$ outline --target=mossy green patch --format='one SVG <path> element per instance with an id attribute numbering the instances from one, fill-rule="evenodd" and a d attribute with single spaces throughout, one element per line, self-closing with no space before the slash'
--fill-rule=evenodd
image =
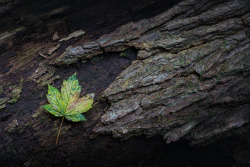
<path id="1" fill-rule="evenodd" d="M 87 60 L 83 60 L 81 61 L 83 64 L 87 63 Z"/>
<path id="2" fill-rule="evenodd" d="M 8 126 L 8 127 L 5 128 L 5 131 L 8 131 L 9 133 L 14 132 L 16 128 L 18 125 L 18 121 L 17 120 L 13 120 Z"/>
<path id="3" fill-rule="evenodd" d="M 122 57 L 127 57 L 127 54 L 124 52 L 122 52 L 122 54 L 121 52 L 119 56 Z"/>
<path id="4" fill-rule="evenodd" d="M 0 105 L 0 110 L 5 108 L 7 106 L 4 104 L 2 105 Z"/>
<path id="5" fill-rule="evenodd" d="M 10 99 L 7 97 L 3 98 L 0 98 L 0 105 L 1 105 L 8 101 Z"/>
<path id="6" fill-rule="evenodd" d="M 103 57 L 101 56 L 96 56 L 94 57 L 89 61 L 94 62 L 99 61 L 103 59 Z"/>
<path id="7" fill-rule="evenodd" d="M 20 82 L 18 85 L 13 85 L 12 84 L 11 89 L 13 89 L 10 95 L 11 95 L 10 97 L 11 99 L 7 102 L 12 103 L 16 103 L 17 101 L 21 96 L 22 88 L 23 88 L 23 84 L 24 80 L 22 78 Z"/>

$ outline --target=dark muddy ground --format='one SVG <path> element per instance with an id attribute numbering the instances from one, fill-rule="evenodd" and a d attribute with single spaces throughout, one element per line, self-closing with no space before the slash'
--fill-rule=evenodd
<path id="1" fill-rule="evenodd" d="M 46 25 L 55 24 L 58 22 L 64 22 L 64 27 L 58 26 L 55 29 L 60 33 L 65 33 L 65 31 L 70 31 L 72 32 L 81 29 L 95 37 L 112 31 L 118 27 L 129 22 L 149 18 L 167 10 L 179 1 L 157 0 L 123 0 L 119 1 L 109 0 L 101 0 L 103 1 L 95 0 L 55 0 L 51 1 L 47 0 L 34 1 L 30 0 L 20 0 L 12 9 L 0 16 L 0 33 L 9 30 L 10 31 L 21 26 L 30 27 L 29 31 L 33 32 L 37 30 L 41 32 L 46 32 Z"/>

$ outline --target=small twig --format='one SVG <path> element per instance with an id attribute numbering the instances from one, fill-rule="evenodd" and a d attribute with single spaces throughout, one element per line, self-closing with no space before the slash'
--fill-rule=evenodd
<path id="1" fill-rule="evenodd" d="M 60 129 L 59 129 L 56 141 L 56 145 L 57 145 L 60 133 L 61 129 L 63 123 L 64 117 L 63 117 L 61 122 Z"/>
<path id="2" fill-rule="evenodd" d="M 49 58 L 42 53 L 38 53 L 38 55 L 45 59 Z"/>

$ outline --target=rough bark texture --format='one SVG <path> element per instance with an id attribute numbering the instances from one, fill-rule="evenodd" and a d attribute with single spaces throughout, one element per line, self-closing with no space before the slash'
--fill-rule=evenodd
<path id="1" fill-rule="evenodd" d="M 23 5 L 27 5 L 29 1 L 7 1 L 2 2 L 0 10 L 2 24 L 0 38 L 0 78 L 0 160 L 2 164 L 10 166 L 51 166 L 55 165 L 70 166 L 173 166 L 240 166 L 249 165 L 250 119 L 249 105 L 250 23 L 250 4 L 248 0 L 220 0 L 148 1 L 125 1 L 121 4 L 106 0 L 107 6 L 99 2 L 78 2 L 72 4 L 66 0 L 60 5 L 48 4 L 44 1 L 29 7 L 33 10 L 15 14 L 14 10 Z M 83 92 L 95 92 L 97 105 L 86 115 L 88 122 L 78 123 L 64 122 L 58 146 L 54 145 L 60 121 L 44 111 L 41 106 L 46 103 L 47 84 L 50 83 L 59 88 L 63 80 L 77 71 L 80 83 L 84 88 Z M 77 32 L 77 37 L 67 39 L 68 34 L 80 29 L 84 30 L 85 34 Z M 35 5 L 44 5 L 41 11 L 35 11 Z M 13 16 L 9 20 L 7 16 Z"/>

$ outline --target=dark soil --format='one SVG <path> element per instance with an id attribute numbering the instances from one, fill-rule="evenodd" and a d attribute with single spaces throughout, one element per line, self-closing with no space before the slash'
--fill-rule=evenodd
<path id="1" fill-rule="evenodd" d="M 70 66 L 64 67 L 57 66 L 57 70 L 58 69 L 56 74 L 60 76 L 61 76 L 60 80 L 55 80 L 57 81 L 53 84 L 57 87 L 58 87 L 62 84 L 62 80 L 64 80 L 69 76 L 76 72 L 80 84 L 83 87 L 82 92 L 91 93 L 96 93 L 97 98 L 103 90 L 104 91 L 115 79 L 124 69 L 130 65 L 132 61 L 136 59 L 136 50 L 134 50 L 130 49 L 125 52 L 126 53 L 126 57 L 124 57 L 120 56 L 120 53 L 105 53 L 96 57 L 94 57 L 86 62 L 82 63 L 84 62 L 79 61 L 75 64 Z"/>
<path id="2" fill-rule="evenodd" d="M 12 9 L 0 16 L 0 33 L 9 30 L 9 31 L 21 26 L 29 27 L 29 31 L 25 31 L 30 33 L 35 31 L 46 32 L 46 25 L 53 24 L 60 22 L 64 22 L 64 29 L 60 26 L 55 26 L 56 31 L 60 34 L 66 31 L 72 32 L 77 30 L 82 29 L 92 36 L 97 37 L 101 35 L 112 31 L 118 27 L 129 22 L 149 18 L 165 11 L 178 2 L 179 0 L 174 1 L 162 0 L 101 0 L 103 1 L 95 0 L 55 0 L 51 1 L 47 0 L 34 1 L 30 0 L 20 0 Z M 65 9 L 53 14 L 48 13 L 60 9 Z"/>

